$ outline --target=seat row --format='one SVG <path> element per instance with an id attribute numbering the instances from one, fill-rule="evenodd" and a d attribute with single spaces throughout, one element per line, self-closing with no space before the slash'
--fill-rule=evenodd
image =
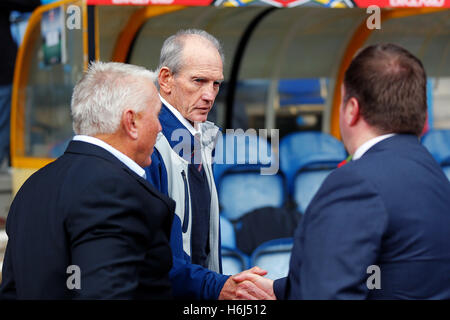
<path id="1" fill-rule="evenodd" d="M 226 165 L 215 171 L 221 209 L 222 262 L 224 274 L 235 274 L 257 265 L 262 268 L 268 270 L 267 278 L 274 279 L 286 276 L 289 269 L 289 263 L 293 242 L 293 238 L 285 238 L 275 239 L 261 243 L 249 256 L 237 248 L 235 231 L 232 223 L 247 212 L 259 207 L 270 206 L 281 206 L 285 200 L 286 194 L 294 200 L 300 212 L 305 212 L 307 206 L 322 182 L 341 160 L 347 156 L 340 142 L 326 134 L 313 132 L 299 132 L 285 137 L 280 144 L 280 162 L 281 172 L 274 175 L 261 175 L 258 170 L 262 164 L 249 164 L 249 158 L 244 158 L 247 162 L 240 165 Z M 450 180 L 450 130 L 431 130 L 421 139 L 421 143 L 425 146 L 440 165 Z M 259 138 L 251 137 L 246 145 L 251 145 L 251 140 L 257 140 L 258 144 L 267 143 Z M 267 166 L 277 160 L 270 154 L 270 162 L 263 162 Z M 262 157 L 268 155 L 261 155 L 262 160 L 268 160 Z"/>
<path id="2" fill-rule="evenodd" d="M 267 277 L 274 280 L 286 276 L 289 268 L 289 263 L 293 242 L 293 238 L 282 238 L 266 241 L 257 246 L 250 254 L 246 254 L 237 247 L 235 232 L 232 222 L 223 216 L 220 217 L 222 246 L 222 264 L 223 274 L 236 274 L 242 271 L 250 268 L 254 266 L 258 266 L 268 271 Z"/>
<path id="3" fill-rule="evenodd" d="M 421 142 L 429 151 L 441 167 L 446 175 L 450 179 L 450 130 L 439 129 L 441 130 L 431 130 L 422 137 Z"/>
<path id="4" fill-rule="evenodd" d="M 346 150 L 341 142 L 328 134 L 320 132 L 296 132 L 283 137 L 279 144 L 279 148 L 272 148 L 271 144 L 263 137 L 255 135 L 224 135 L 217 145 L 216 150 L 214 172 L 221 208 L 221 214 L 233 221 L 254 209 L 267 206 L 280 207 L 290 202 L 296 206 L 299 212 L 304 213 L 309 203 L 325 178 L 339 163 L 347 157 Z"/>
<path id="5" fill-rule="evenodd" d="M 222 264 L 223 274 L 233 275 L 250 268 L 256 266 L 268 271 L 266 277 L 273 280 L 287 276 L 289 268 L 290 257 L 293 244 L 293 238 L 282 238 L 280 239 L 274 239 L 263 243 L 255 249 L 253 253 L 249 256 L 234 248 L 222 247 Z"/>

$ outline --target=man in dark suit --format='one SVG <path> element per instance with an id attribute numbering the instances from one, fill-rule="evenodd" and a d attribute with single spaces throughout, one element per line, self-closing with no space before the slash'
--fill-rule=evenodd
<path id="1" fill-rule="evenodd" d="M 273 290 L 278 299 L 450 299 L 450 240 L 450 184 L 441 169 L 426 149 L 418 142 L 426 117 L 426 74 L 420 61 L 406 50 L 391 44 L 369 46 L 357 55 L 346 72 L 342 90 L 343 101 L 340 107 L 340 125 L 343 142 L 354 160 L 329 175 L 311 203 L 296 232 L 288 277 L 273 282 Z M 250 280 L 265 284 L 268 291 L 272 290 L 272 282 L 254 275 L 241 275 L 234 280 Z"/>
<path id="2" fill-rule="evenodd" d="M 150 158 L 157 135 L 161 130 L 158 115 L 161 105 L 153 80 L 152 72 L 140 67 L 116 63 L 97 63 L 92 64 L 87 72 L 74 89 L 71 103 L 74 130 L 77 134 L 70 143 L 64 155 L 37 172 L 25 182 L 15 198 L 7 219 L 7 233 L 9 238 L 3 268 L 3 279 L 0 289 L 0 298 L 11 299 L 164 299 L 171 298 L 172 292 L 168 274 L 172 265 L 172 256 L 169 244 L 170 231 L 175 203 L 168 197 L 160 193 L 146 181 L 144 167 L 150 164 Z"/>

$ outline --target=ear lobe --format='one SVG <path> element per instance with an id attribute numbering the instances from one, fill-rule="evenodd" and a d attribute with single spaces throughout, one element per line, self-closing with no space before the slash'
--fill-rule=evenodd
<path id="1" fill-rule="evenodd" d="M 160 88 L 164 93 L 169 94 L 170 94 L 172 85 L 172 81 L 173 77 L 172 73 L 169 68 L 165 67 L 162 67 L 160 71 L 158 76 L 158 80 Z"/>
<path id="2" fill-rule="evenodd" d="M 359 103 L 354 97 L 353 97 L 348 100 L 347 105 L 345 109 L 345 119 L 346 123 L 350 126 L 354 126 L 358 121 L 360 116 Z"/>
<path id="3" fill-rule="evenodd" d="M 128 110 L 125 110 L 122 116 L 122 121 L 126 134 L 134 140 L 138 139 L 138 131 L 136 122 L 136 118 L 137 114 L 132 110 L 130 109 L 126 109 Z"/>

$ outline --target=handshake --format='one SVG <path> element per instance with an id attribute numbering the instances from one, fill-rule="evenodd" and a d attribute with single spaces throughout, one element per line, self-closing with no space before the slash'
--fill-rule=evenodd
<path id="1" fill-rule="evenodd" d="M 264 277 L 268 272 L 256 266 L 250 269 L 229 277 L 225 283 L 219 295 L 219 300 L 277 300 L 273 290 L 273 280 Z"/>

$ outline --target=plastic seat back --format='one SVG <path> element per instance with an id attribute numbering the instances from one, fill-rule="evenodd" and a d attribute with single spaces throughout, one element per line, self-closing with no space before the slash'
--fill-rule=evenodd
<path id="1" fill-rule="evenodd" d="M 265 242 L 256 248 L 251 257 L 251 265 L 260 267 L 263 269 L 268 271 L 267 278 L 274 280 L 284 277 L 288 275 L 290 259 L 293 243 L 293 238 L 284 238 L 280 239 L 277 239 Z"/>

